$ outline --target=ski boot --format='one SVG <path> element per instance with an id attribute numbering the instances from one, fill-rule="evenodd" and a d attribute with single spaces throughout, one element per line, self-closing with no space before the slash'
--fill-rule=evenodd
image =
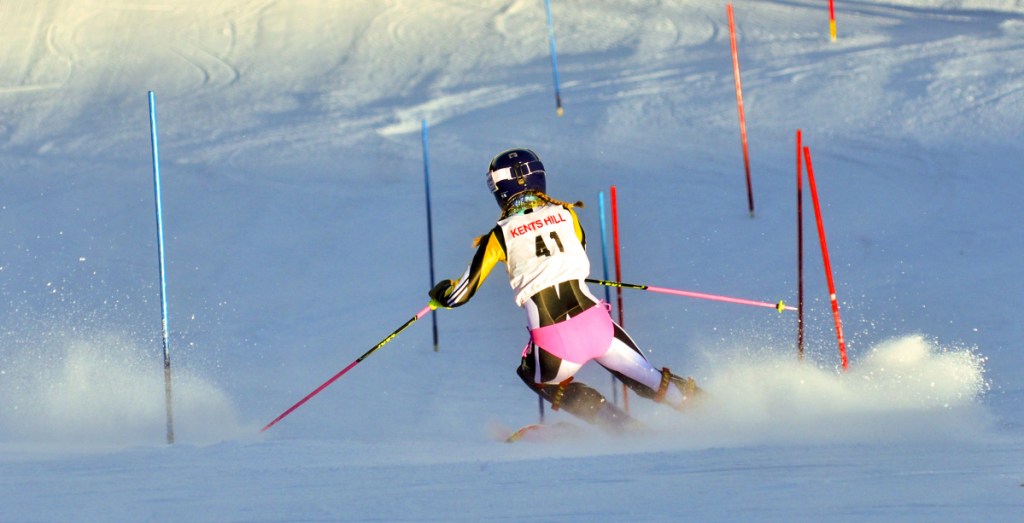
<path id="1" fill-rule="evenodd" d="M 596 390 L 582 383 L 573 382 L 571 378 L 557 385 L 545 385 L 539 390 L 540 394 L 550 401 L 553 410 L 563 409 L 574 416 L 613 434 L 621 434 L 630 429 L 638 427 L 638 423 L 623 410 L 610 403 Z"/>
<path id="2" fill-rule="evenodd" d="M 670 382 L 676 386 L 683 396 L 683 400 L 680 405 L 675 406 L 676 410 L 683 411 L 698 403 L 705 395 L 704 391 L 699 387 L 694 379 L 690 377 L 682 377 L 672 374 L 667 367 L 662 369 L 662 379 L 657 393 L 654 399 L 658 402 L 664 402 L 664 401 Z"/>

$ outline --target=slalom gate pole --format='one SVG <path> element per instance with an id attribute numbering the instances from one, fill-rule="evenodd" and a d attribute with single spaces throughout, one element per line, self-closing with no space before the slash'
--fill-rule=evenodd
<path id="1" fill-rule="evenodd" d="M 560 95 L 560 85 L 557 61 L 557 57 L 554 31 L 550 0 L 545 0 L 545 4 L 547 21 L 549 40 L 549 44 L 553 73 L 554 89 L 556 104 L 556 112 L 557 116 L 563 116 L 564 112 Z"/>
<path id="2" fill-rule="evenodd" d="M 617 195 L 616 188 L 614 185 L 610 187 L 611 207 L 613 228 L 614 254 L 616 277 L 617 280 L 621 281 L 621 270 L 620 249 L 618 219 L 617 204 Z M 624 319 L 623 302 L 621 288 L 617 288 L 617 304 L 619 325 L 624 327 Z M 622 393 L 624 410 L 628 415 L 629 411 L 629 403 L 628 390 L 624 382 L 621 387 Z"/>
<path id="3" fill-rule="evenodd" d="M 782 300 L 776 303 L 772 303 L 718 295 L 660 287 L 638 284 L 592 279 L 586 279 L 586 282 L 605 286 L 630 289 L 702 299 L 775 309 L 780 313 L 785 310 L 798 310 L 794 307 L 787 306 Z"/>
<path id="4" fill-rule="evenodd" d="M 609 278 L 608 267 L 607 242 L 607 235 L 606 218 L 604 192 L 599 192 L 599 211 L 601 236 L 602 258 L 602 270 L 603 278 L 607 280 Z M 605 302 L 611 303 L 610 294 L 610 290 L 607 286 L 604 290 L 605 296 Z"/>
<path id="5" fill-rule="evenodd" d="M 422 120 L 422 133 L 423 155 L 425 186 L 426 208 L 426 212 L 428 235 L 429 271 L 429 285 L 432 286 L 436 283 L 435 278 L 431 204 L 430 179 L 427 119 Z M 439 340 L 438 331 L 437 316 L 436 311 L 432 315 L 433 348 L 435 352 L 439 352 Z"/>
<path id="6" fill-rule="evenodd" d="M 796 186 L 797 228 L 797 249 L 798 297 L 797 344 L 798 360 L 802 361 L 804 353 L 804 327 L 803 300 L 804 295 L 803 280 L 803 240 L 802 195 L 802 164 L 801 160 L 802 144 L 802 131 L 797 128 L 796 135 Z"/>
<path id="7" fill-rule="evenodd" d="M 614 185 L 610 187 L 611 203 L 611 208 L 613 232 L 613 243 L 616 280 L 621 280 L 621 267 L 619 243 L 619 229 L 618 224 L 617 201 L 616 187 Z M 624 326 L 624 321 L 623 304 L 621 288 L 617 288 L 617 304 L 618 318 L 620 326 Z"/>
<path id="8" fill-rule="evenodd" d="M 834 6 L 834 0 L 829 0 L 829 16 L 830 40 L 833 42 L 837 41 L 836 24 Z"/>
<path id="9" fill-rule="evenodd" d="M 411 318 L 369 350 L 356 359 L 347 366 L 282 413 L 272 421 L 262 428 L 260 432 L 264 432 L 290 414 L 301 406 L 314 396 L 318 394 L 358 364 L 382 347 L 391 341 L 412 324 L 430 312 L 435 308 L 434 304 L 429 304 L 418 312 Z"/>
<path id="10" fill-rule="evenodd" d="M 161 187 L 159 167 L 159 154 L 155 95 L 153 91 L 149 91 L 148 96 L 150 115 L 150 123 L 154 192 L 159 267 L 162 329 L 162 345 L 165 391 L 166 419 L 166 438 L 168 444 L 174 444 L 172 396 L 171 364 L 169 350 L 169 337 L 166 290 L 165 261 Z"/>
<path id="11" fill-rule="evenodd" d="M 842 325 L 831 266 L 829 256 L 816 185 L 812 165 L 810 149 L 806 145 L 803 149 L 809 184 L 811 191 L 822 254 L 829 290 L 832 310 L 835 323 L 841 361 L 844 371 L 848 369 L 848 361 Z"/>
<path id="12" fill-rule="evenodd" d="M 739 122 L 740 127 L 745 170 L 749 212 L 751 217 L 754 217 L 754 202 L 752 194 L 752 187 L 747 135 L 745 121 L 745 117 L 742 98 L 742 92 L 740 70 L 732 4 L 730 2 L 727 7 L 734 76 L 738 110 Z"/>
<path id="13" fill-rule="evenodd" d="M 599 210 L 601 237 L 603 277 L 606 281 L 609 277 L 608 270 L 607 241 L 607 233 L 604 193 L 599 191 Z M 613 404 L 618 406 L 618 379 L 612 374 L 611 379 Z M 610 295 L 610 287 L 604 286 L 605 303 L 611 304 Z"/>

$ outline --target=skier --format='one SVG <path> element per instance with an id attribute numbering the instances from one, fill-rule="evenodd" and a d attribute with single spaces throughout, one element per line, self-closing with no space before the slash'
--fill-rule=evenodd
<path id="1" fill-rule="evenodd" d="M 571 204 L 555 200 L 546 194 L 545 170 L 538 156 L 531 150 L 518 148 L 503 151 L 492 159 L 487 174 L 487 184 L 503 213 L 494 228 L 474 242 L 477 249 L 469 266 L 459 280 L 441 280 L 429 293 L 433 305 L 446 308 L 458 307 L 469 301 L 497 263 L 505 261 L 516 304 L 525 309 L 530 336 L 517 371 L 520 378 L 556 410 L 562 409 L 583 420 L 613 431 L 622 431 L 632 422 L 629 416 L 606 400 L 598 391 L 572 378 L 589 360 L 595 360 L 639 395 L 681 410 L 701 391 L 695 381 L 652 366 L 626 332 L 610 318 L 608 305 L 595 298 L 585 283 L 591 269 L 585 249 L 585 235 L 573 207 L 583 207 L 582 202 Z"/>

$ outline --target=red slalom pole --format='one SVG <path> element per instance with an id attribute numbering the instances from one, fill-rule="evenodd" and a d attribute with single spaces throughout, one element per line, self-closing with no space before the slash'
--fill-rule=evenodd
<path id="1" fill-rule="evenodd" d="M 798 360 L 802 361 L 804 353 L 804 333 L 803 300 L 804 293 L 803 282 L 803 240 L 802 195 L 802 164 L 801 160 L 802 144 L 802 131 L 797 128 L 796 135 L 796 180 L 797 234 L 798 310 L 797 328 L 798 326 L 797 338 Z"/>
<path id="2" fill-rule="evenodd" d="M 742 97 L 742 91 L 740 69 L 738 58 L 738 53 L 732 4 L 730 2 L 727 7 L 734 76 L 742 144 L 748 199 L 748 205 L 750 216 L 754 217 L 754 202 L 752 194 L 752 187 L 747 135 Z"/>
<path id="3" fill-rule="evenodd" d="M 830 20 L 829 24 L 830 28 L 830 38 L 833 42 L 837 40 L 836 26 L 834 6 L 834 0 L 829 0 L 829 14 Z"/>
<path id="4" fill-rule="evenodd" d="M 611 210 L 613 227 L 613 243 L 616 279 L 621 281 L 621 267 L 620 250 L 616 187 L 614 185 L 610 187 Z M 617 305 L 619 325 L 624 327 L 624 317 L 621 287 L 617 289 Z M 622 383 L 622 389 L 623 405 L 625 412 L 629 413 L 629 402 L 628 389 L 625 383 Z"/>
<path id="5" fill-rule="evenodd" d="M 418 312 L 415 316 L 410 319 L 382 340 L 376 345 L 300 400 L 277 417 L 261 429 L 261 433 L 267 430 L 301 406 L 314 396 L 318 394 L 354 367 L 393 339 L 413 323 L 422 318 L 431 311 L 435 309 L 435 305 L 431 303 Z"/>
<path id="6" fill-rule="evenodd" d="M 848 362 L 842 325 L 827 245 L 813 170 L 810 149 L 804 146 L 803 151 L 807 170 L 809 185 L 811 191 L 824 264 L 829 289 L 831 305 L 835 323 L 842 366 L 845 372 L 848 368 Z"/>
<path id="7" fill-rule="evenodd" d="M 614 185 L 610 187 L 611 209 L 613 229 L 613 244 L 615 267 L 616 279 L 621 281 L 621 269 L 620 250 L 616 187 Z M 621 327 L 624 323 L 622 293 L 620 288 L 617 291 L 617 301 L 618 319 Z"/>

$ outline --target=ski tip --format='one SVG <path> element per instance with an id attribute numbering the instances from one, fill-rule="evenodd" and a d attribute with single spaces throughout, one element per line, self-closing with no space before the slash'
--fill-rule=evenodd
<path id="1" fill-rule="evenodd" d="M 550 423 L 534 423 L 528 424 L 509 434 L 504 438 L 504 443 L 514 443 L 520 441 L 540 442 L 565 440 L 574 438 L 580 435 L 583 430 L 578 425 L 564 421 Z"/>
<path id="2" fill-rule="evenodd" d="M 524 426 L 513 432 L 504 439 L 504 443 L 513 443 L 520 440 L 529 433 L 534 431 L 541 430 L 544 425 L 539 423 L 534 424 L 529 424 Z"/>

